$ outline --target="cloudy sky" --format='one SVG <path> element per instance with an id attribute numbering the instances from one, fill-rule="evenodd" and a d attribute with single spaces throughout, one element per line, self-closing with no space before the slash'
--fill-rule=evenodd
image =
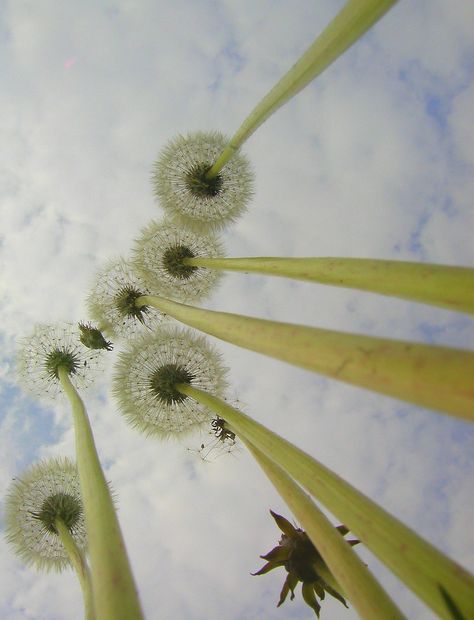
<path id="1" fill-rule="evenodd" d="M 150 177 L 152 163 L 168 140 L 186 131 L 218 130 L 231 135 L 254 105 L 303 52 L 344 3 L 338 0 L 277 0 L 157 0 L 0 0 L 0 313 L 0 497 L 26 466 L 46 456 L 75 454 L 70 414 L 66 403 L 42 404 L 20 390 L 13 366 L 18 337 L 28 334 L 35 323 L 87 319 L 84 301 L 95 275 L 109 257 L 127 254 L 141 227 L 163 214 L 153 199 Z M 339 256 L 389 258 L 472 266 L 473 195 L 474 13 L 465 0 L 402 0 L 371 32 L 254 134 L 244 148 L 256 174 L 255 195 L 246 214 L 222 235 L 229 256 Z M 96 389 L 85 395 L 102 461 L 119 499 L 119 514 L 146 616 L 151 619 L 305 619 L 313 616 L 300 597 L 275 609 L 285 571 L 250 577 L 280 535 L 267 509 L 292 517 L 243 447 L 225 455 L 214 449 L 205 463 L 197 450 L 206 435 L 161 443 L 128 428 L 109 394 L 111 369 L 106 367 Z M 474 429 L 466 423 L 306 372 L 215 340 L 230 370 L 230 396 L 249 414 L 309 452 L 471 570 L 474 566 L 472 485 Z M 448 311 L 349 290 L 234 273 L 226 276 L 206 307 L 315 326 L 460 347 L 473 347 L 473 320 Z M 73 574 L 45 575 L 23 566 L 0 538 L 0 618 L 7 620 L 75 620 L 83 617 L 80 590 Z M 432 615 L 361 546 L 358 550 L 410 619 L 428 620 Z M 323 601 L 322 619 L 337 620 L 357 617 L 335 602 Z"/>

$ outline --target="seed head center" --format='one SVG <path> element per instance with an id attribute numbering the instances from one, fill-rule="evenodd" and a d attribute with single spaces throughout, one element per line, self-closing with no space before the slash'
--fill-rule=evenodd
<path id="1" fill-rule="evenodd" d="M 180 383 L 190 383 L 194 376 L 184 368 L 176 364 L 166 364 L 154 372 L 150 379 L 150 388 L 157 398 L 162 402 L 168 404 L 178 403 L 183 401 L 188 397 L 176 390 L 176 385 Z"/>
<path id="2" fill-rule="evenodd" d="M 80 519 L 82 512 L 82 507 L 78 499 L 65 493 L 60 492 L 45 499 L 38 513 L 32 513 L 33 517 L 41 522 L 47 531 L 56 534 L 58 533 L 56 528 L 55 521 L 60 519 L 71 533 Z"/>
<path id="3" fill-rule="evenodd" d="M 186 175 L 186 183 L 189 190 L 192 194 L 198 197 L 205 198 L 205 197 L 212 198 L 218 195 L 222 188 L 223 181 L 220 174 L 212 178 L 207 178 L 207 173 L 211 167 L 211 165 L 207 163 L 201 163 L 195 165 Z"/>
<path id="4" fill-rule="evenodd" d="M 124 317 L 130 317 L 138 319 L 140 322 L 144 322 L 144 316 L 149 310 L 147 306 L 136 307 L 136 300 L 145 294 L 132 286 L 123 286 L 118 292 L 115 297 L 115 301 L 120 314 Z"/>
<path id="5" fill-rule="evenodd" d="M 64 368 L 67 372 L 70 375 L 74 374 L 78 369 L 80 365 L 80 360 L 78 355 L 70 350 L 56 348 L 46 355 L 45 365 L 47 373 L 54 379 L 59 379 L 59 368 Z"/>
<path id="6" fill-rule="evenodd" d="M 170 275 L 176 278 L 183 280 L 189 279 L 194 272 L 199 268 L 197 267 L 184 264 L 182 259 L 189 258 L 194 258 L 194 254 L 187 246 L 181 245 L 176 245 L 169 248 L 163 253 L 163 265 Z"/>

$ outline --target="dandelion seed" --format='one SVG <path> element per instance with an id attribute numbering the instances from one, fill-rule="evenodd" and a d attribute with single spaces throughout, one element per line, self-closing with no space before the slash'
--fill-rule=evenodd
<path id="1" fill-rule="evenodd" d="M 183 260 L 202 257 L 211 258 L 223 255 L 223 248 L 217 237 L 211 234 L 199 235 L 191 231 L 180 228 L 169 222 L 153 222 L 144 229 L 140 237 L 135 243 L 133 264 L 146 286 L 159 295 L 182 302 L 200 301 L 209 295 L 216 286 L 221 275 L 219 271 L 187 265 Z"/>
<path id="2" fill-rule="evenodd" d="M 130 338 L 147 330 L 152 330 L 162 322 L 165 315 L 157 310 L 147 306 L 139 307 L 135 305 L 136 300 L 143 295 L 148 295 L 150 291 L 133 269 L 132 265 L 123 259 L 117 259 L 108 263 L 105 268 L 98 273 L 94 284 L 87 299 L 87 304 L 90 315 L 104 333 L 114 339 L 123 338 Z"/>
<path id="3" fill-rule="evenodd" d="M 143 337 L 132 342 L 128 350 L 120 353 L 115 369 L 113 391 L 118 401 L 121 412 L 131 425 L 148 434 L 165 437 L 185 433 L 202 424 L 210 421 L 213 416 L 212 412 L 202 405 L 179 392 L 175 385 L 185 382 L 214 394 L 221 394 L 226 386 L 225 377 L 226 372 L 219 354 L 208 345 L 204 337 L 195 335 L 188 330 L 162 327 L 150 337 Z"/>
<path id="4" fill-rule="evenodd" d="M 154 192 L 168 216 L 179 225 L 197 232 L 215 231 L 223 228 L 235 220 L 246 210 L 246 206 L 252 195 L 253 176 L 247 159 L 239 153 L 212 179 L 208 180 L 205 175 L 227 143 L 227 139 L 219 133 L 215 132 L 208 133 L 198 132 L 175 138 L 165 147 L 155 164 L 152 177 Z"/>
<path id="5" fill-rule="evenodd" d="M 53 325 L 38 324 L 31 335 L 22 339 L 17 357 L 17 367 L 20 380 L 27 391 L 42 398 L 54 398 L 62 391 L 58 372 L 60 367 L 66 368 L 72 383 L 78 389 L 85 389 L 92 384 L 96 373 L 101 367 L 102 351 L 87 348 L 80 341 L 81 335 L 77 326 L 68 323 Z"/>
<path id="6" fill-rule="evenodd" d="M 26 564 L 34 566 L 39 569 L 60 571 L 70 566 L 70 560 L 55 526 L 56 519 L 60 519 L 67 528 L 79 550 L 83 551 L 86 547 L 86 534 L 78 474 L 75 464 L 67 458 L 57 458 L 42 462 L 33 466 L 12 483 L 7 495 L 5 512 L 6 516 L 6 539 L 16 553 Z"/>

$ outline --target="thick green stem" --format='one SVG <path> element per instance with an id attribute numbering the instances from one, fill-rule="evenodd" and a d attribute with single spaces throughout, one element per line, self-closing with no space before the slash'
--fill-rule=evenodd
<path id="1" fill-rule="evenodd" d="M 268 458 L 249 441 L 243 438 L 242 439 L 276 489 L 307 533 L 326 564 L 318 562 L 315 568 L 318 574 L 341 594 L 346 596 L 357 610 L 361 618 L 368 620 L 400 620 L 404 617 L 390 598 L 357 555 L 353 549 L 310 498 L 288 475 L 281 467 Z"/>
<path id="2" fill-rule="evenodd" d="M 208 179 L 215 177 L 250 135 L 272 114 L 282 106 L 320 74 L 353 44 L 395 4 L 396 0 L 349 0 L 345 6 L 295 64 L 257 105 L 234 135 L 207 174 Z"/>
<path id="3" fill-rule="evenodd" d="M 277 322 L 197 308 L 155 296 L 142 296 L 137 299 L 136 306 L 150 305 L 190 326 L 237 345 L 349 383 L 433 409 L 437 409 L 458 417 L 474 421 L 474 353 L 458 349 L 385 339 Z"/>
<path id="4" fill-rule="evenodd" d="M 179 391 L 191 397 L 212 410 L 229 423 L 235 432 L 258 448 L 262 453 L 280 466 L 339 519 L 413 591 L 443 619 L 453 620 L 442 591 L 442 588 L 466 618 L 474 618 L 474 577 L 459 565 L 450 559 L 318 461 L 244 414 L 217 398 L 187 384 L 179 384 Z"/>
<path id="5" fill-rule="evenodd" d="M 55 521 L 55 526 L 62 543 L 76 572 L 82 589 L 84 604 L 84 614 L 85 620 L 97 620 L 94 611 L 92 587 L 90 573 L 85 559 L 82 553 L 77 546 L 71 534 L 62 519 L 57 518 Z"/>
<path id="6" fill-rule="evenodd" d="M 182 260 L 185 265 L 201 267 L 218 270 L 240 271 L 267 274 L 344 287 L 354 288 L 448 308 L 452 310 L 474 314 L 474 269 L 471 268 L 399 261 L 335 257 L 309 258 L 251 257 L 253 258 L 186 258 Z"/>
<path id="7" fill-rule="evenodd" d="M 101 620 L 137 620 L 143 617 L 125 547 L 111 496 L 97 453 L 88 417 L 83 402 L 71 382 L 66 369 L 59 367 L 59 377 L 63 388 L 71 404 L 74 422 L 76 446 L 76 457 L 83 501 L 91 566 L 94 605 L 97 617 Z"/>

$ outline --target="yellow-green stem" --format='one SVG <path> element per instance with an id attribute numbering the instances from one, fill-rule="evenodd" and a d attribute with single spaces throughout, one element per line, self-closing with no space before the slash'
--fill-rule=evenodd
<path id="1" fill-rule="evenodd" d="M 143 618 L 136 589 L 111 495 L 98 457 L 88 417 L 82 400 L 71 382 L 66 369 L 59 367 L 59 377 L 63 388 L 71 404 L 73 414 L 76 446 L 76 458 L 83 500 L 91 568 L 95 612 L 99 620 L 138 620 Z"/>
<path id="2" fill-rule="evenodd" d="M 90 573 L 84 556 L 77 546 L 67 527 L 61 519 L 57 518 L 55 524 L 58 534 L 78 577 L 82 589 L 84 604 L 84 614 L 85 620 L 97 620 L 94 612 L 92 588 Z"/>
<path id="3" fill-rule="evenodd" d="M 183 264 L 218 270 L 253 272 L 358 289 L 402 298 L 447 308 L 452 310 L 474 314 L 474 272 L 472 268 L 387 260 L 330 257 L 312 258 L 254 257 L 250 258 L 183 258 Z"/>
<path id="4" fill-rule="evenodd" d="M 249 441 L 283 469 L 338 518 L 414 592 L 443 619 L 453 620 L 441 591 L 442 587 L 466 618 L 474 618 L 474 577 L 379 506 L 315 459 L 241 412 L 219 399 L 187 384 L 178 384 L 179 390 L 214 411 L 227 422 L 240 437 Z"/>
<path id="5" fill-rule="evenodd" d="M 350 47 L 354 43 L 394 5 L 397 0 L 349 0 L 344 7 L 294 65 L 257 105 L 234 135 L 207 174 L 208 178 L 214 178 L 245 141 L 266 119 L 307 85 Z"/>
<path id="6" fill-rule="evenodd" d="M 346 596 L 357 610 L 361 618 L 368 620 L 400 620 L 404 617 L 390 598 L 357 555 L 353 549 L 310 498 L 288 475 L 283 469 L 267 457 L 250 442 L 241 438 L 310 538 L 326 564 L 319 561 L 315 568 L 318 574 L 341 594 Z"/>
<path id="7" fill-rule="evenodd" d="M 138 307 L 146 305 L 152 306 L 188 325 L 231 343 L 355 385 L 473 421 L 474 417 L 474 353 L 458 349 L 392 340 L 278 322 L 197 308 L 155 296 L 142 296 L 135 301 Z"/>

